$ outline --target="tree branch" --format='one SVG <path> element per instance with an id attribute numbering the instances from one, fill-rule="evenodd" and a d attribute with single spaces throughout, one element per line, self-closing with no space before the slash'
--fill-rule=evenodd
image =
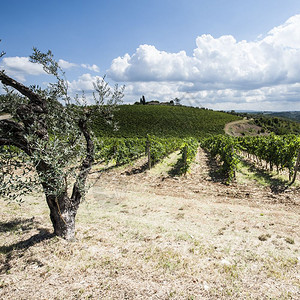
<path id="1" fill-rule="evenodd" d="M 28 97 L 32 104 L 39 107 L 40 108 L 39 110 L 36 106 L 35 109 L 36 109 L 46 113 L 46 101 L 27 87 L 13 79 L 7 75 L 2 71 L 0 73 L 0 81 L 5 85 L 12 87 L 18 91 L 23 95 L 27 97 Z"/>
<path id="2" fill-rule="evenodd" d="M 27 155 L 32 155 L 32 150 L 28 143 L 24 137 L 25 133 L 24 127 L 20 124 L 16 122 L 11 120 L 6 119 L 4 120 L 0 120 L 0 125 L 1 131 L 5 132 L 5 136 L 2 136 L 1 132 L 0 134 L 0 144 L 1 146 L 6 145 L 13 145 L 24 151 Z"/>
<path id="3" fill-rule="evenodd" d="M 80 119 L 78 125 L 85 138 L 86 142 L 86 156 L 84 160 L 82 162 L 79 173 L 76 179 L 76 181 L 73 187 L 73 190 L 71 198 L 74 203 L 74 204 L 80 202 L 81 199 L 83 195 L 83 192 L 81 187 L 84 187 L 88 175 L 94 161 L 94 144 L 90 133 L 87 126 L 87 119 Z"/>
<path id="4" fill-rule="evenodd" d="M 35 134 L 40 138 L 45 140 L 49 138 L 48 137 L 47 127 L 45 123 L 44 118 L 39 115 L 48 113 L 47 108 L 47 101 L 36 93 L 27 87 L 8 76 L 2 71 L 0 71 L 0 81 L 5 85 L 12 87 L 28 98 L 30 102 L 27 104 L 20 104 L 17 109 L 17 114 L 20 119 L 23 123 L 25 127 L 24 132 L 29 130 L 33 124 L 40 124 L 36 127 Z"/>

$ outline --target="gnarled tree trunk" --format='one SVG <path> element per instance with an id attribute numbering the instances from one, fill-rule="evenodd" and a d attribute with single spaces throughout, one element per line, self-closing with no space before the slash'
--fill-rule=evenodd
<path id="1" fill-rule="evenodd" d="M 55 166 L 51 164 L 51 160 L 43 157 L 43 150 L 37 149 L 34 143 L 29 143 L 26 137 L 31 133 L 33 137 L 42 141 L 47 145 L 50 145 L 48 131 L 50 132 L 46 120 L 45 115 L 49 114 L 48 105 L 48 100 L 42 97 L 25 86 L 11 78 L 2 72 L 0 72 L 0 80 L 4 84 L 12 87 L 29 99 L 29 102 L 19 106 L 17 110 L 17 115 L 20 122 L 5 119 L 0 121 L 1 126 L 5 129 L 0 137 L 0 146 L 5 145 L 13 145 L 24 151 L 28 156 L 32 157 L 36 170 L 38 174 L 46 196 L 46 200 L 50 210 L 50 217 L 54 230 L 55 234 L 69 240 L 75 238 L 75 219 L 78 208 L 84 193 L 86 180 L 94 159 L 94 145 L 87 124 L 90 115 L 90 111 L 84 111 L 77 123 L 78 127 L 85 138 L 86 144 L 85 156 L 79 168 L 77 177 L 73 187 L 72 195 L 69 197 L 67 191 L 66 183 L 56 184 L 60 180 L 59 175 L 55 170 Z M 38 153 L 38 158 L 34 158 L 36 153 Z"/>
<path id="2" fill-rule="evenodd" d="M 77 212 L 79 204 L 77 205 L 72 205 L 71 199 L 64 193 L 58 197 L 52 196 L 46 196 L 47 203 L 50 210 L 50 218 L 53 225 L 54 233 L 56 235 L 64 238 L 68 240 L 74 239 L 75 235 L 75 219 Z"/>

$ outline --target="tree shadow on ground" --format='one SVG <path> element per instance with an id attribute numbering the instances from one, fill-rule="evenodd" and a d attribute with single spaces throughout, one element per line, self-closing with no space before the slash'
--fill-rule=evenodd
<path id="1" fill-rule="evenodd" d="M 246 165 L 250 172 L 254 174 L 253 178 L 258 181 L 264 181 L 270 188 L 273 193 L 278 194 L 285 192 L 289 187 L 290 186 L 288 181 L 278 178 L 274 178 L 270 172 L 262 168 L 258 167 L 252 163 L 244 159 L 241 159 L 242 163 Z"/>
<path id="2" fill-rule="evenodd" d="M 32 246 L 44 240 L 52 238 L 54 234 L 49 232 L 49 230 L 44 228 L 38 228 L 36 229 L 40 232 L 27 239 L 28 240 L 18 242 L 8 246 L 0 246 L 0 253 L 5 254 L 6 254 L 14 250 L 18 250 L 27 249 Z M 37 222 L 34 222 L 34 216 L 33 218 L 27 219 L 15 219 L 11 221 L 5 222 L 0 222 L 0 233 L 3 232 L 12 232 L 12 233 L 20 231 L 25 232 L 34 229 Z"/>
<path id="3" fill-rule="evenodd" d="M 33 228 L 34 220 L 34 216 L 33 218 L 23 219 L 15 219 L 11 221 L 5 222 L 1 222 L 0 220 L 0 233 L 3 232 L 14 232 L 20 230 L 24 231 L 25 230 L 29 230 Z"/>
<path id="4" fill-rule="evenodd" d="M 0 246 L 0 254 L 5 254 L 5 259 L 1 263 L 0 270 L 0 274 L 8 271 L 11 267 L 10 263 L 13 257 L 12 253 L 15 250 L 20 251 L 24 250 L 24 251 L 38 243 L 42 242 L 42 241 L 50 239 L 54 237 L 54 234 L 49 232 L 49 230 L 44 228 L 37 228 L 38 233 L 25 240 L 14 243 L 10 245 L 6 245 Z M 11 221 L 5 222 L 0 222 L 0 232 L 16 232 L 20 230 L 24 231 L 28 231 L 34 229 L 34 218 L 29 219 L 16 219 Z"/>
<path id="5" fill-rule="evenodd" d="M 45 240 L 52 239 L 50 238 L 54 237 L 54 233 L 50 233 L 49 230 L 42 228 L 38 228 L 39 232 L 39 233 L 32 236 L 26 240 L 22 241 L 6 246 L 0 246 L 0 253 L 3 254 L 7 254 L 13 251 L 14 250 L 25 250 L 32 246 Z"/>

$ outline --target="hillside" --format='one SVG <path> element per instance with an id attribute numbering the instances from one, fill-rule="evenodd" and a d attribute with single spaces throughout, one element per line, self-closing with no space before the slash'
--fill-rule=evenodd
<path id="1" fill-rule="evenodd" d="M 240 120 L 232 122 L 226 124 L 224 130 L 226 134 L 233 136 L 253 136 L 261 135 L 265 135 L 269 134 L 265 132 L 263 128 L 257 125 L 252 121 L 254 120 L 242 119 L 244 120 Z"/>
<path id="2" fill-rule="evenodd" d="M 264 112 L 261 114 L 268 116 L 274 117 L 278 117 L 286 119 L 289 119 L 295 121 L 300 122 L 300 111 L 286 111 L 284 112 Z"/>
<path id="3" fill-rule="evenodd" d="M 292 133 L 295 134 L 300 134 L 300 123 L 298 122 L 287 119 L 285 119 L 278 117 L 266 116 L 262 115 L 264 116 L 257 117 L 254 119 L 254 123 L 265 131 L 268 132 L 273 132 L 278 135 L 283 135 Z"/>
<path id="4" fill-rule="evenodd" d="M 297 122 L 297 116 L 300 116 L 300 114 L 296 114 L 299 112 L 282 112 L 274 113 L 270 112 L 266 113 L 261 112 L 261 113 L 242 113 L 234 113 L 241 117 L 251 120 L 248 125 L 252 125 L 254 129 L 257 127 L 257 129 L 261 134 L 274 132 L 276 135 L 295 134 L 300 134 L 300 124 L 299 119 Z M 244 135 L 248 135 L 246 131 Z"/>
<path id="5" fill-rule="evenodd" d="M 180 106 L 162 106 L 140 105 L 121 105 L 115 115 L 119 130 L 115 131 L 109 125 L 104 123 L 100 116 L 96 117 L 93 121 L 93 130 L 97 136 L 137 137 L 145 137 L 147 134 L 161 136 L 170 136 L 183 137 L 190 136 L 199 137 L 211 134 L 220 134 L 224 133 L 224 127 L 226 123 L 241 119 L 240 117 L 228 113 L 190 107 Z"/>

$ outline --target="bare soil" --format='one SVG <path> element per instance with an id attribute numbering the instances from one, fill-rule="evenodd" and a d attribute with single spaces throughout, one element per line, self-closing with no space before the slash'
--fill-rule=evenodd
<path id="1" fill-rule="evenodd" d="M 112 167 L 95 166 L 90 175 L 91 188 L 84 203 L 80 206 L 77 218 L 76 241 L 69 243 L 52 235 L 52 230 L 44 197 L 38 194 L 29 196 L 21 206 L 14 203 L 9 204 L 0 198 L 0 299 L 300 299 L 300 254 L 299 249 L 300 191 L 297 186 L 286 188 L 263 187 L 254 180 L 242 173 L 237 175 L 237 182 L 225 186 L 217 172 L 217 165 L 200 149 L 195 162 L 188 176 L 176 177 L 170 175 L 178 154 L 175 153 L 151 170 L 145 170 L 146 159 L 142 158 L 131 165 L 116 168 Z"/>
<path id="2" fill-rule="evenodd" d="M 267 133 L 263 132 L 262 134 L 262 128 L 252 123 L 252 120 L 242 119 L 244 120 L 240 120 L 232 122 L 226 124 L 224 130 L 226 134 L 233 136 L 250 136 L 263 135 L 267 135 Z"/>

